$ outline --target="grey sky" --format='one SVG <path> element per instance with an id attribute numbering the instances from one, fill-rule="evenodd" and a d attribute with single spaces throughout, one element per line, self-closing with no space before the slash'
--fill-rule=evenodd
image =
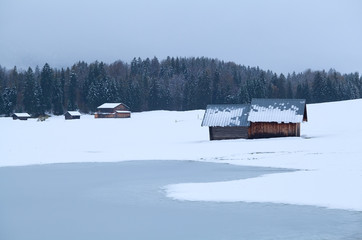
<path id="1" fill-rule="evenodd" d="M 54 67 L 63 67 L 70 66 L 79 60 L 90 62 L 97 60 L 109 63 L 119 59 L 129 61 L 134 57 L 150 57 L 157 56 L 160 60 L 168 56 L 192 57 L 205 56 L 252 66 L 258 66 L 278 72 L 301 72 L 308 68 L 315 70 L 334 68 L 342 72 L 362 72 L 362 1 L 358 0 L 249 0 L 245 1 L 229 0 L 218 1 L 212 0 L 123 0 L 0 0 L 0 65 L 11 68 L 15 65 L 21 68 L 40 66 L 47 62 Z"/>

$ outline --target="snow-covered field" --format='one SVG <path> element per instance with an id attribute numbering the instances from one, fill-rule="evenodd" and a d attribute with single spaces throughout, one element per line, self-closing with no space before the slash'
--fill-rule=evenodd
<path id="1" fill-rule="evenodd" d="M 235 201 L 258 202 L 269 202 L 319 206 L 331 208 L 362 211 L 362 100 L 357 100 L 331 103 L 307 105 L 309 122 L 301 125 L 302 138 L 283 138 L 271 139 L 208 141 L 208 129 L 200 126 L 204 110 L 182 112 L 157 111 L 140 113 L 133 113 L 131 119 L 95 119 L 89 115 L 82 116 L 80 120 L 65 121 L 63 117 L 52 117 L 44 122 L 37 122 L 35 118 L 27 121 L 13 120 L 9 118 L 0 118 L 1 146 L 0 166 L 19 166 L 23 165 L 68 162 L 105 162 L 131 160 L 187 160 L 206 161 L 255 166 L 291 168 L 299 171 L 266 175 L 261 177 L 235 181 L 211 183 L 185 183 L 166 186 L 165 191 L 169 197 L 182 200 L 230 202 Z"/>

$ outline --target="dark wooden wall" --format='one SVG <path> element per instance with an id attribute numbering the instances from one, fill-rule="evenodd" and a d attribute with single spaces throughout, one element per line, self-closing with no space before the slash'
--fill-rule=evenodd
<path id="1" fill-rule="evenodd" d="M 130 118 L 130 112 L 121 112 L 123 113 L 116 112 L 116 116 L 114 117 L 119 118 Z"/>
<path id="2" fill-rule="evenodd" d="M 209 130 L 210 140 L 216 140 L 231 139 L 248 138 L 248 127 L 209 127 Z"/>
<path id="3" fill-rule="evenodd" d="M 28 120 L 28 117 L 18 117 L 14 115 L 12 116 L 13 120 L 18 120 L 16 119 L 23 120 Z"/>
<path id="4" fill-rule="evenodd" d="M 105 113 L 95 113 L 95 118 L 115 118 L 115 114 L 113 113 L 107 113 L 109 114 Z"/>
<path id="5" fill-rule="evenodd" d="M 99 111 L 97 112 L 106 113 L 111 113 L 115 112 L 114 108 L 102 108 L 97 110 Z"/>
<path id="6" fill-rule="evenodd" d="M 95 113 L 95 118 L 130 118 L 130 113 Z"/>
<path id="7" fill-rule="evenodd" d="M 300 123 L 286 123 L 266 122 L 263 122 L 259 123 L 251 123 L 250 125 L 249 134 L 249 138 L 262 138 L 279 137 L 296 136 L 300 136 Z"/>
<path id="8" fill-rule="evenodd" d="M 80 119 L 80 116 L 73 116 L 68 113 L 65 114 L 65 119 L 67 120 L 76 119 Z"/>
<path id="9" fill-rule="evenodd" d="M 125 105 L 121 104 L 115 108 L 114 111 L 117 111 L 128 110 L 128 109 Z"/>

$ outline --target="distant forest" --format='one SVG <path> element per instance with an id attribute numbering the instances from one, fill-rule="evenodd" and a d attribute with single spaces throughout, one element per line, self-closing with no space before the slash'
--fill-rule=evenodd
<path id="1" fill-rule="evenodd" d="M 33 69 L 29 68 L 25 71 L 18 71 L 16 67 L 12 69 L 6 69 L 0 66 L 0 114 L 8 116 L 15 112 L 27 112 L 34 116 L 38 116 L 47 113 L 59 115 L 68 110 L 78 110 L 84 113 L 94 112 L 98 106 L 106 102 L 122 102 L 129 106 L 132 111 L 167 110 L 176 110 L 180 111 L 198 109 L 204 109 L 207 104 L 224 104 L 247 103 L 253 98 L 301 98 L 306 99 L 308 103 L 314 103 L 362 98 L 362 77 L 357 73 L 342 74 L 332 69 L 328 71 L 315 71 L 307 70 L 301 73 L 277 74 L 269 70 L 265 71 L 257 67 L 250 67 L 208 58 L 178 58 L 168 57 L 160 62 L 155 56 L 153 59 L 146 59 L 134 58 L 130 64 L 120 61 L 109 64 L 98 62 L 93 63 L 79 62 L 68 68 L 62 69 L 53 68 L 46 63 L 42 68 L 37 67 Z"/>

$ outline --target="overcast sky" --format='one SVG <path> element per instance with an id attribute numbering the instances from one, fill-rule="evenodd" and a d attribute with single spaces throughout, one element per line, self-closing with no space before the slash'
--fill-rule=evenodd
<path id="1" fill-rule="evenodd" d="M 91 62 L 96 60 L 111 63 L 117 60 L 130 62 L 133 57 L 143 58 L 156 56 L 161 60 L 167 56 L 194 57 L 204 56 L 251 66 L 257 66 L 280 73 L 299 72 L 309 69 L 318 70 L 334 68 L 339 71 L 346 73 L 358 71 L 362 74 L 362 1 L 358 0 L 228 0 L 218 1 L 210 0 L 38 0 L 0 0 L 0 65 L 11 68 L 15 65 L 21 68 L 33 67 L 37 65 L 42 66 L 47 62 L 53 67 L 67 67 L 80 60 Z"/>

